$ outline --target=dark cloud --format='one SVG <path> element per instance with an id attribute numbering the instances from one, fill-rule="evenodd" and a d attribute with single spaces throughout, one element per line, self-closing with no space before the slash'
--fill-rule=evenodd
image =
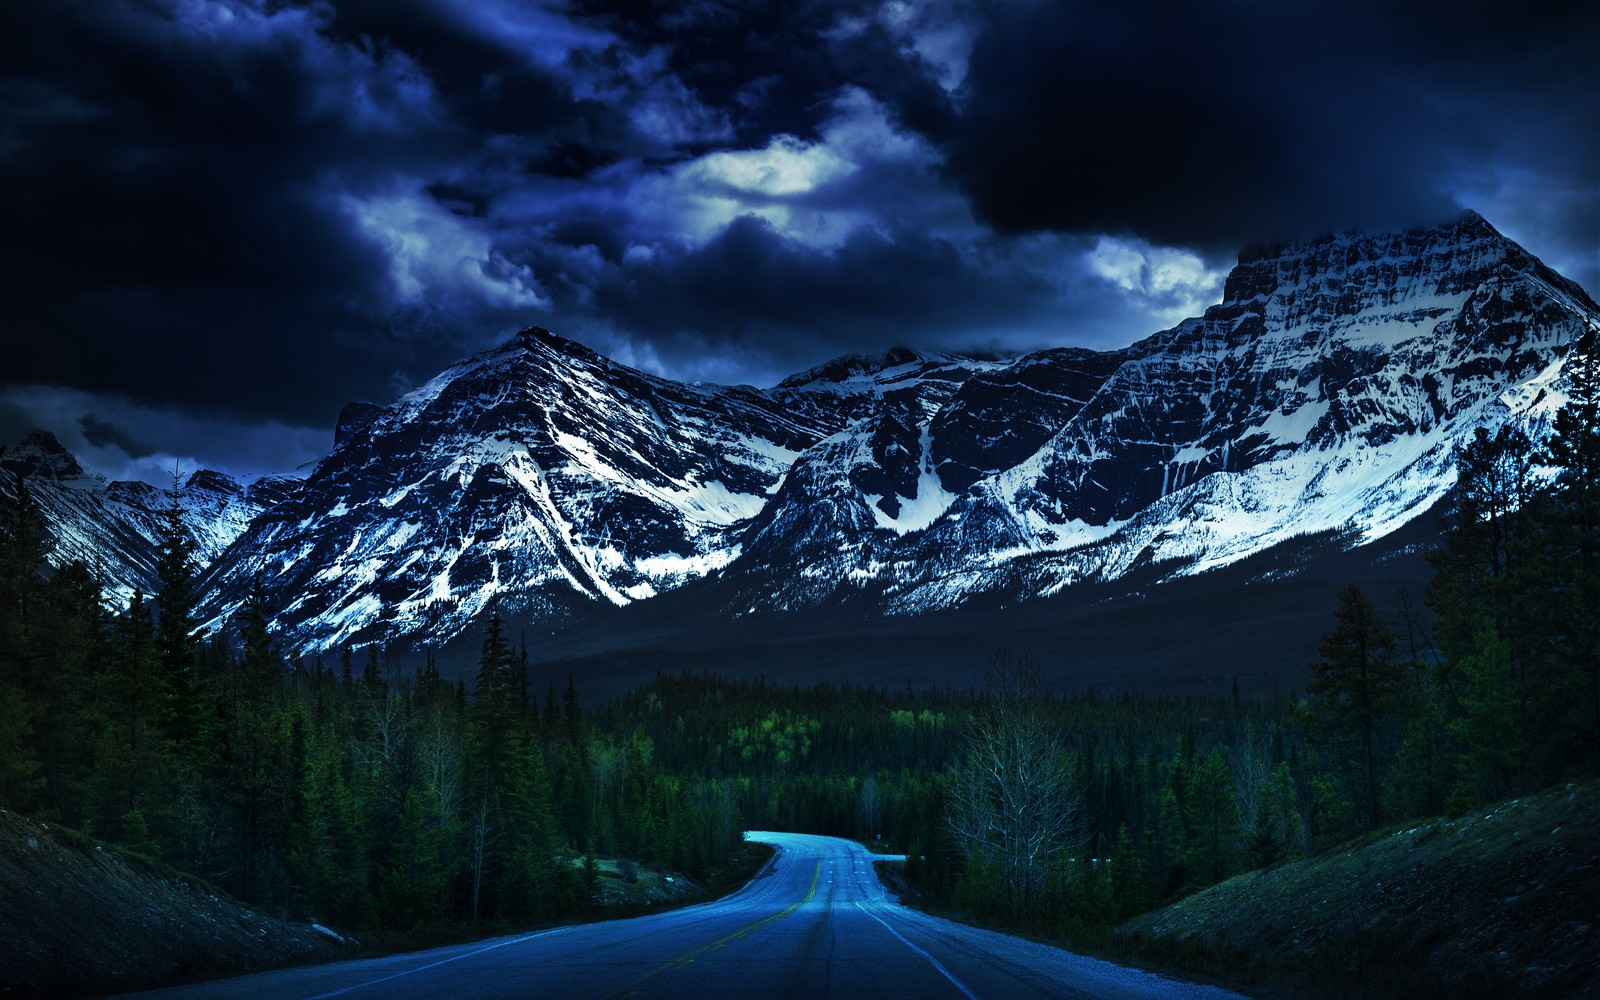
<path id="1" fill-rule="evenodd" d="M 132 459 L 147 458 L 157 453 L 158 449 L 135 439 L 123 429 L 105 421 L 95 414 L 84 414 L 78 421 L 83 437 L 88 444 L 96 448 L 116 447 Z"/>
<path id="2" fill-rule="evenodd" d="M 856 351 L 875 353 L 899 344 L 938 350 L 1014 353 L 1070 341 L 1110 346 L 1127 321 L 1126 293 L 1092 277 L 1086 268 L 1064 277 L 1059 265 L 1034 267 L 996 246 L 984 253 L 924 234 L 860 229 L 838 246 L 820 247 L 787 237 L 764 219 L 743 215 L 703 245 L 678 245 L 639 258 L 616 253 L 617 238 L 598 222 L 565 228 L 570 238 L 596 250 L 580 282 L 548 285 L 555 300 L 551 313 L 565 318 L 567 330 L 602 350 L 686 377 L 769 382 L 831 356 Z M 1087 247 L 1067 242 L 1039 253 L 1037 263 L 1083 257 Z M 546 245 L 539 271 L 558 271 L 569 247 Z"/>
<path id="3" fill-rule="evenodd" d="M 38 424 L 34 414 L 24 407 L 0 397 L 0 448 L 9 448 L 22 441 Z"/>
<path id="4" fill-rule="evenodd" d="M 728 110 L 740 146 L 760 146 L 777 133 L 815 140 L 830 97 L 843 86 L 861 87 L 887 107 L 898 122 L 921 134 L 941 139 L 952 133 L 958 120 L 950 97 L 936 83 L 937 70 L 892 37 L 877 17 L 881 4 L 857 0 L 814 0 L 743 3 L 699 2 L 674 5 L 665 14 L 658 5 L 594 2 L 578 4 L 595 20 L 642 47 L 665 46 L 671 67 L 709 103 Z"/>
<path id="5" fill-rule="evenodd" d="M 118 391 L 150 403 L 174 401 L 305 422 L 327 420 L 327 398 L 315 388 L 329 368 L 361 376 L 361 354 L 385 347 L 387 260 L 337 211 L 336 192 L 378 184 L 399 164 L 426 162 L 431 124 L 405 91 L 416 82 L 402 60 L 326 46 L 313 18 L 286 13 L 209 34 L 198 24 L 182 30 L 153 9 L 105 5 L 25 4 L 10 22 L 7 85 L 43 95 L 43 110 L 20 121 L 0 159 L 0 223 L 9 253 L 1 280 L 16 344 L 7 364 L 6 380 Z"/>
<path id="6" fill-rule="evenodd" d="M 818 249 L 786 239 L 764 221 L 747 215 L 736 220 L 706 245 L 615 270 L 598 287 L 600 311 L 616 317 L 623 327 L 642 333 L 700 331 L 732 339 L 753 335 L 830 338 L 843 349 L 865 339 L 894 342 L 911 334 L 919 338 L 955 327 L 980 328 L 995 317 L 988 300 L 1000 289 L 983 287 L 992 278 L 971 266 L 960 251 L 948 242 L 911 233 L 881 234 L 867 229 L 855 232 L 838 248 Z M 1027 300 L 1050 296 L 1049 286 L 1017 275 L 1006 280 L 1007 292 Z"/>
<path id="7" fill-rule="evenodd" d="M 1532 128 L 1533 156 L 1576 148 L 1559 107 L 1585 105 L 1576 93 L 1596 93 L 1600 23 L 1592 6 L 1468 4 L 1456 5 L 1233 2 L 1199 5 L 1138 0 L 1117 4 L 1062 2 L 995 6 L 972 54 L 961 134 L 950 146 L 949 176 L 968 193 L 979 216 L 1004 231 L 1132 232 L 1158 242 L 1218 248 L 1333 229 L 1436 221 L 1457 208 L 1450 180 L 1484 165 L 1507 127 Z"/>
<path id="8" fill-rule="evenodd" d="M 1020 349 L 1058 343 L 1123 344 L 1202 306 L 1241 243 L 1317 230 L 1441 219 L 1465 203 L 1591 288 L 1600 277 L 1600 122 L 1596 11 L 1469 1 L 1445 12 L 1418 4 L 1120 4 L 962 0 L 638 3 L 584 0 L 560 7 L 505 0 L 331 0 L 16 0 L 0 7 L 0 292 L 6 330 L 0 418 L 41 423 L 127 473 L 175 458 L 249 472 L 316 454 L 346 400 L 390 398 L 460 357 L 536 322 L 663 373 L 762 382 L 844 351 L 894 345 Z"/>

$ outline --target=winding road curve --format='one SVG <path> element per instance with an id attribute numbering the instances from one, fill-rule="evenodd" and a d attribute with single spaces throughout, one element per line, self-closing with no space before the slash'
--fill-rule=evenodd
<path id="1" fill-rule="evenodd" d="M 1021 997 L 1120 998 L 1151 997 L 1220 1000 L 1237 996 L 1221 989 L 1171 980 L 1001 934 L 964 926 L 902 907 L 884 891 L 871 866 L 876 857 L 851 840 L 785 833 L 753 832 L 746 836 L 778 848 L 774 861 L 740 891 L 715 902 L 637 918 L 566 927 L 409 954 L 288 969 L 129 996 L 177 1000 L 246 997 L 268 1000 L 390 999 L 427 1000 L 680 998 L 700 1000 L 725 997 L 890 1000 L 899 997 L 959 1000 L 1004 1000 Z"/>

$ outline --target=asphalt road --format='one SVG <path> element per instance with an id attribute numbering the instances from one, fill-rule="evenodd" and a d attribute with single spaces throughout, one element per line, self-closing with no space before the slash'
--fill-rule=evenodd
<path id="1" fill-rule="evenodd" d="M 1166 979 L 1002 934 L 967 927 L 904 908 L 886 894 L 871 868 L 874 857 L 854 842 L 828 837 L 758 832 L 747 836 L 779 848 L 774 862 L 740 891 L 715 902 L 638 918 L 567 927 L 396 956 L 289 969 L 130 996 L 179 1000 L 244 997 L 278 1000 L 497 998 L 619 1000 L 632 997 L 701 999 L 727 997 L 995 1000 L 1017 997 L 1175 997 L 1214 1000 L 1235 996 L 1222 990 Z"/>

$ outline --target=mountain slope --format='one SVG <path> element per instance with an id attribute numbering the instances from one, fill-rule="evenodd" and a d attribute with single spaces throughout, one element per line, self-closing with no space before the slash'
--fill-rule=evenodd
<path id="1" fill-rule="evenodd" d="M 362 406 L 297 496 L 267 513 L 207 574 L 206 627 L 219 627 L 257 581 L 264 588 L 292 647 L 312 650 L 385 636 L 443 639 L 457 633 L 497 600 L 506 612 L 556 617 L 595 601 L 617 604 L 646 599 L 725 565 L 740 553 L 740 530 L 761 512 L 801 453 L 894 395 L 961 381 L 978 362 L 893 352 L 883 359 L 848 358 L 786 381 L 772 390 L 681 384 L 627 368 L 549 332 L 533 328 L 500 348 L 463 361 L 377 414 Z"/>
<path id="2" fill-rule="evenodd" d="M 1600 862 L 1600 787 L 1593 782 L 1508 801 L 1461 816 L 1410 823 L 1316 857 L 1241 875 L 1127 923 L 1118 932 L 1133 953 L 1205 974 L 1241 979 L 1293 995 L 1316 996 L 1592 997 L 1600 994 L 1600 954 L 1591 943 L 1600 914 L 1600 896 L 1594 892 L 1594 869 Z"/>
<path id="3" fill-rule="evenodd" d="M 246 487 L 224 474 L 210 470 L 194 471 L 173 494 L 141 482 L 111 482 L 89 475 L 52 434 L 36 429 L 21 444 L 0 454 L 0 497 L 11 503 L 17 499 L 19 486 L 25 487 L 50 540 L 49 565 L 58 568 L 79 560 L 97 573 L 113 599 L 124 604 L 136 590 L 151 595 L 161 586 L 155 572 L 166 509 L 176 501 L 198 564 L 205 565 L 216 559 L 249 525 L 254 516 L 293 493 L 299 482 L 289 477 L 266 477 Z"/>
<path id="4" fill-rule="evenodd" d="M 1383 236 L 1347 235 L 1269 247 L 1245 255 L 1228 280 L 1222 304 L 1118 353 L 1098 356 L 1055 352 L 1021 359 L 1004 372 L 974 378 L 925 427 L 944 508 L 917 530 L 842 553 L 801 545 L 782 551 L 752 548 L 721 575 L 750 580 L 728 607 L 781 609 L 813 603 L 854 577 L 882 612 L 913 615 L 997 593 L 1013 600 L 1049 595 L 1076 581 L 1117 578 L 1146 563 L 1169 563 L 1185 574 L 1223 566 L 1299 536 L 1338 531 L 1364 542 L 1380 538 L 1437 504 L 1455 481 L 1455 451 L 1477 428 L 1516 422 L 1537 433 L 1561 401 L 1560 361 L 1585 324 L 1600 321 L 1589 297 L 1470 213 L 1452 225 Z M 1054 432 L 1021 458 L 1022 444 L 1052 425 Z M 1044 394 L 1029 378 L 1072 388 Z M 986 409 L 988 434 L 967 430 Z M 788 506 L 804 512 L 809 498 L 797 497 Z M 820 490 L 831 506 L 843 502 L 836 494 Z M 775 511 L 770 520 L 804 518 Z"/>
<path id="5" fill-rule="evenodd" d="M 350 949 L 337 934 L 311 923 L 296 923 L 254 911 L 214 887 L 144 857 L 103 844 L 56 824 L 37 821 L 0 809 L 0 923 L 8 932 L 0 937 L 0 996 L 47 998 L 95 996 L 241 972 L 337 958 Z"/>
<path id="6" fill-rule="evenodd" d="M 202 618 L 219 628 L 255 583 L 263 586 L 288 648 L 305 652 L 382 638 L 436 644 L 464 634 L 493 602 L 520 622 L 579 623 L 600 611 L 678 592 L 710 622 L 753 613 L 846 608 L 863 620 L 1047 598 L 1082 582 L 1205 573 L 1309 536 L 1362 545 L 1383 538 L 1437 506 L 1454 482 L 1456 451 L 1478 429 L 1516 423 L 1538 434 L 1563 398 L 1562 362 L 1581 329 L 1600 320 L 1594 301 L 1471 212 L 1446 225 L 1389 234 L 1345 234 L 1248 250 L 1227 279 L 1223 301 L 1200 316 L 1113 353 L 1060 348 L 1001 363 L 896 350 L 883 358 L 844 357 L 764 389 L 677 383 L 630 369 L 540 329 L 456 365 L 387 408 L 355 403 L 344 414 L 335 447 L 294 495 L 260 516 L 208 571 Z"/>

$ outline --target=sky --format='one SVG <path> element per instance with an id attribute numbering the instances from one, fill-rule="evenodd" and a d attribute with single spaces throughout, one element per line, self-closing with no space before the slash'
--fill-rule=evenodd
<path id="1" fill-rule="evenodd" d="M 0 443 L 49 428 L 95 473 L 167 485 L 174 464 L 253 476 L 301 470 L 331 447 L 337 412 L 350 400 L 390 401 L 457 360 L 538 324 L 643 370 L 682 379 L 763 385 L 845 352 L 911 348 L 1006 355 L 1059 345 L 1116 348 L 1214 304 L 1240 248 L 1265 240 L 1443 222 L 1469 207 L 1592 293 L 1600 292 L 1600 6 L 1566 3 L 1220 0 L 1215 3 L 944 0 L 607 3 L 546 0 L 7 0 L 0 24 Z"/>

